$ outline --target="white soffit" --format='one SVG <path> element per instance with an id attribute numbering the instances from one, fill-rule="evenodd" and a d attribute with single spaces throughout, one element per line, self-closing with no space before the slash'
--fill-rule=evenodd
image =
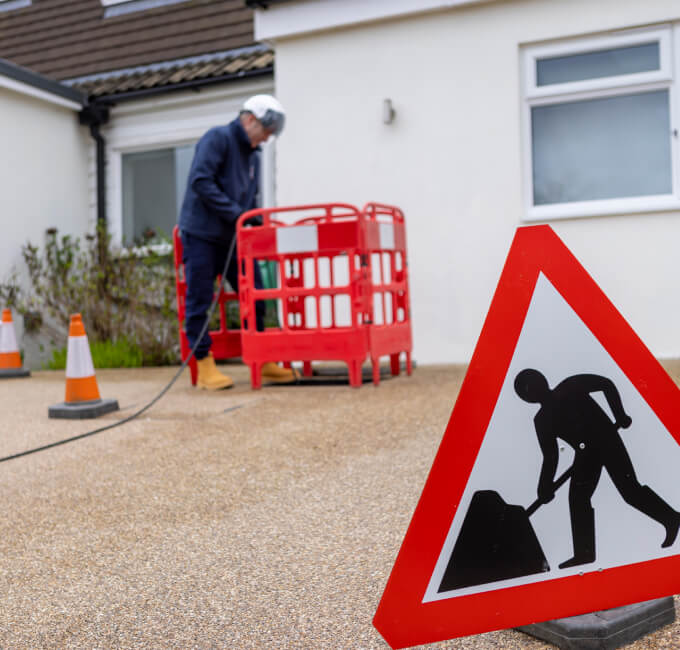
<path id="1" fill-rule="evenodd" d="M 296 2 L 270 5 L 268 9 L 258 9 L 255 13 L 255 40 L 263 41 L 300 35 L 306 33 L 428 12 L 489 2 L 494 0 L 300 0 Z"/>

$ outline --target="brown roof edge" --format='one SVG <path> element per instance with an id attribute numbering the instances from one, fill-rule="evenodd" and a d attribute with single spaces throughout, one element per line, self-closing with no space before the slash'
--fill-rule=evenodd
<path id="1" fill-rule="evenodd" d="M 209 51 L 198 54 L 193 54 L 177 58 L 167 59 L 136 65 L 130 65 L 115 69 L 84 74 L 61 79 L 62 83 L 73 86 L 97 80 L 118 78 L 133 74 L 172 69 L 190 64 L 231 59 L 241 56 L 267 52 L 273 52 L 272 48 L 265 44 L 256 42 L 245 46 L 233 48 L 222 51 Z"/>
<path id="2" fill-rule="evenodd" d="M 136 66 L 68 79 L 63 82 L 78 90 L 95 102 L 113 102 L 192 88 L 199 89 L 203 86 L 237 80 L 246 77 L 273 74 L 274 64 L 274 51 L 265 44 L 256 43 L 251 46 L 224 51 Z"/>
<path id="3" fill-rule="evenodd" d="M 267 67 L 237 72 L 239 73 L 194 79 L 173 84 L 169 84 L 137 89 L 125 92 L 97 95 L 90 95 L 89 99 L 91 103 L 114 105 L 122 101 L 126 101 L 191 89 L 199 91 L 203 87 L 259 76 L 273 74 L 273 65 Z"/>

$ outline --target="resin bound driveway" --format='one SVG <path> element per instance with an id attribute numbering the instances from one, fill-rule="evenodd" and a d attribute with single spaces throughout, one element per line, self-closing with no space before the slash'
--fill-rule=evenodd
<path id="1" fill-rule="evenodd" d="M 0 648 L 388 648 L 370 623 L 450 415 L 465 369 L 458 366 L 418 367 L 413 374 L 354 389 L 346 385 L 271 387 L 251 392 L 245 367 L 236 365 L 225 368 L 236 379 L 236 388 L 215 395 L 190 388 L 188 370 L 158 403 L 138 419 L 92 437 L 0 464 L 3 501 L 0 537 Z M 47 419 L 47 406 L 63 400 L 63 372 L 36 371 L 29 379 L 0 380 L 0 455 L 4 456 L 82 433 L 130 414 L 150 400 L 174 374 L 176 368 L 98 371 L 101 396 L 118 398 L 122 411 L 89 421 Z M 551 647 L 511 629 L 442 643 L 436 648 L 544 648 Z M 680 624 L 673 624 L 633 644 L 631 648 L 680 647 Z M 677 382 L 679 364 L 667 365 Z"/>

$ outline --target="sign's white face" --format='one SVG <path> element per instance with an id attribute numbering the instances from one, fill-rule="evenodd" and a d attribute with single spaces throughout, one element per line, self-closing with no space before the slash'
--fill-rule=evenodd
<path id="1" fill-rule="evenodd" d="M 527 508 L 537 499 L 537 486 L 543 458 L 534 427 L 534 417 L 541 405 L 524 402 L 514 391 L 514 379 L 522 369 L 535 368 L 545 376 L 551 389 L 568 377 L 581 374 L 596 374 L 610 379 L 618 389 L 625 411 L 632 419 L 632 426 L 619 432 L 630 457 L 639 483 L 648 486 L 676 510 L 680 510 L 680 483 L 677 479 L 680 462 L 680 447 L 609 354 L 544 275 L 540 274 L 511 363 L 477 458 L 422 602 L 434 601 L 621 566 L 677 554 L 680 548 L 680 536 L 671 548 L 660 548 L 665 536 L 664 527 L 625 502 L 604 469 L 592 499 L 592 506 L 595 512 L 595 562 L 563 569 L 557 566 L 573 556 L 567 481 L 557 492 L 554 500 L 541 506 L 529 519 L 549 567 L 547 571 L 439 592 L 440 586 L 474 493 L 481 490 L 494 490 L 506 503 Z M 556 477 L 571 466 L 575 451 L 558 438 L 559 462 Z M 613 416 L 602 393 L 592 393 L 593 397 L 613 421 Z"/>

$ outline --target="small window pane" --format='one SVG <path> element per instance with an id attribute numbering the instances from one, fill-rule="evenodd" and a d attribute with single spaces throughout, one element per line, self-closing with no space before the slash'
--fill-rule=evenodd
<path id="1" fill-rule="evenodd" d="M 672 193 L 669 106 L 668 90 L 535 107 L 531 108 L 534 205 L 649 195 L 668 194 Z"/>
<path id="2" fill-rule="evenodd" d="M 651 71 L 660 69 L 659 42 L 653 42 L 645 44 L 573 55 L 540 59 L 536 61 L 537 71 L 537 85 L 540 86 Z"/>
<path id="3" fill-rule="evenodd" d="M 175 175 L 176 213 L 177 215 L 182 204 L 187 185 L 187 181 L 193 159 L 195 149 L 195 145 L 185 145 L 174 149 L 175 161 Z"/>
<path id="4" fill-rule="evenodd" d="M 123 242 L 127 245 L 164 237 L 169 238 L 177 221 L 178 211 L 182 202 L 194 149 L 193 144 L 188 146 L 122 155 L 122 164 Z"/>

